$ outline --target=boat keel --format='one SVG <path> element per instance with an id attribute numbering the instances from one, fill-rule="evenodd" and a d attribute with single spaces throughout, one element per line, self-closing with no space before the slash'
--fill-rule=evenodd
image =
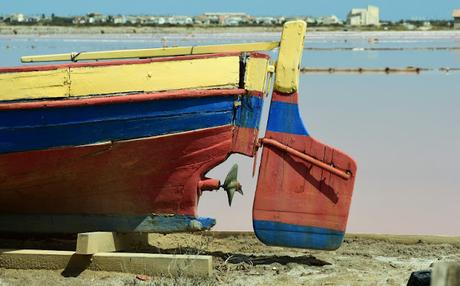
<path id="1" fill-rule="evenodd" d="M 193 232 L 209 230 L 215 225 L 216 221 L 212 218 L 197 217 L 182 215 L 158 215 L 154 214 L 146 215 L 107 215 L 85 214 L 65 214 L 61 215 L 55 214 L 0 214 L 0 232 L 19 233 L 78 233 L 98 231 L 111 232 L 133 232 L 162 233 Z"/>

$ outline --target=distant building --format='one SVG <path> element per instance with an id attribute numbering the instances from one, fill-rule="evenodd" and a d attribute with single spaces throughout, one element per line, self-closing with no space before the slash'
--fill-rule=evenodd
<path id="1" fill-rule="evenodd" d="M 367 9 L 361 8 L 355 8 L 351 10 L 348 14 L 347 19 L 347 24 L 353 26 L 379 26 L 380 24 L 380 12 L 378 7 L 374 6 L 368 6 Z"/>
<path id="2" fill-rule="evenodd" d="M 402 25 L 405 29 L 410 30 L 415 30 L 417 28 L 414 24 L 406 22 L 405 21 Z"/>
<path id="3" fill-rule="evenodd" d="M 333 15 L 331 16 L 325 16 L 317 18 L 317 23 L 323 25 L 338 25 L 342 24 L 342 22 L 337 16 Z"/>
<path id="4" fill-rule="evenodd" d="M 140 17 L 136 16 L 128 15 L 130 16 L 125 16 L 126 18 L 126 24 L 135 25 L 141 24 L 141 20 Z"/>
<path id="5" fill-rule="evenodd" d="M 75 17 L 72 19 L 72 23 L 75 24 L 99 24 L 108 22 L 108 17 L 103 15 L 99 13 L 89 13 L 88 15 Z"/>
<path id="6" fill-rule="evenodd" d="M 92 24 L 96 24 L 105 23 L 107 22 L 107 18 L 106 16 L 99 13 L 90 13 L 86 15 L 87 23 Z"/>
<path id="7" fill-rule="evenodd" d="M 143 23 L 146 24 L 161 25 L 165 25 L 166 23 L 166 19 L 165 17 L 157 16 L 153 16 L 151 17 L 147 17 L 149 18 L 145 19 Z"/>
<path id="8" fill-rule="evenodd" d="M 454 25 L 454 29 L 460 29 L 460 9 L 457 9 L 453 11 Z"/>
<path id="9" fill-rule="evenodd" d="M 247 23 L 251 17 L 248 14 L 244 13 L 237 13 L 215 12 L 207 12 L 209 13 L 204 13 L 203 15 L 196 17 L 196 21 L 199 23 L 207 25 L 213 24 L 224 25 L 232 25 L 230 26 L 239 25 L 245 23 Z"/>
<path id="10" fill-rule="evenodd" d="M 257 17 L 254 19 L 254 23 L 258 25 L 273 25 L 277 23 L 277 21 L 275 17 Z"/>
<path id="11" fill-rule="evenodd" d="M 113 23 L 114 24 L 121 25 L 126 24 L 127 20 L 125 16 L 121 15 L 116 15 L 115 17 L 114 15 L 112 19 Z"/>
<path id="12" fill-rule="evenodd" d="M 422 26 L 419 27 L 419 30 L 426 31 L 431 30 L 432 28 L 431 22 L 427 21 L 424 21 L 422 25 Z"/>
<path id="13" fill-rule="evenodd" d="M 10 22 L 15 23 L 20 23 L 25 22 L 26 18 L 24 14 L 18 13 L 16 14 L 14 14 L 9 16 Z"/>
<path id="14" fill-rule="evenodd" d="M 308 16 L 304 18 L 304 21 L 308 24 L 315 24 L 317 23 L 316 18 L 311 16 Z"/>

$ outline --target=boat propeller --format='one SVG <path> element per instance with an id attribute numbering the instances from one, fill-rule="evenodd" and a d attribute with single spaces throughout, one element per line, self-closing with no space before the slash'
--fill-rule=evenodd
<path id="1" fill-rule="evenodd" d="M 235 163 L 227 175 L 224 182 L 220 187 L 222 187 L 227 193 L 228 200 L 229 206 L 231 206 L 234 194 L 237 192 L 243 195 L 242 187 L 240 183 L 239 183 L 237 179 L 238 171 L 238 165 L 236 164 Z"/>
<path id="2" fill-rule="evenodd" d="M 210 178 L 205 178 L 198 182 L 198 189 L 200 194 L 204 191 L 213 191 L 218 190 L 221 188 L 227 192 L 229 206 L 231 206 L 232 202 L 235 192 L 237 192 L 243 195 L 242 187 L 240 183 L 239 183 L 237 179 L 238 170 L 238 166 L 236 163 L 231 169 L 227 175 L 223 184 L 219 180 Z"/>

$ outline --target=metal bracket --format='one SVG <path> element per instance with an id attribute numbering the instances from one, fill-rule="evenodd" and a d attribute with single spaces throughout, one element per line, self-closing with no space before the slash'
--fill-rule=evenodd
<path id="1" fill-rule="evenodd" d="M 320 168 L 332 173 L 346 180 L 350 179 L 352 176 L 351 172 L 347 170 L 347 171 L 342 170 L 332 165 L 319 160 L 311 156 L 301 152 L 282 143 L 276 140 L 272 139 L 265 138 L 261 138 L 259 141 L 258 147 L 261 147 L 263 145 L 268 145 L 276 148 L 286 152 L 291 155 L 296 157 L 306 162 L 314 165 Z"/>

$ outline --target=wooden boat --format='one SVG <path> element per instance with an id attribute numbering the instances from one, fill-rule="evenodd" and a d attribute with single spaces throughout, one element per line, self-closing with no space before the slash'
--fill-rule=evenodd
<path id="1" fill-rule="evenodd" d="M 0 68 L 0 232 L 79 232 L 96 231 L 168 233 L 207 230 L 215 224 L 214 219 L 197 217 L 197 204 L 203 192 L 225 188 L 231 204 L 234 192 L 242 192 L 233 167 L 223 185 L 219 180 L 205 177 L 207 172 L 227 159 L 230 154 L 238 153 L 253 157 L 262 149 L 258 181 L 253 210 L 254 230 L 261 241 L 270 245 L 319 249 L 335 249 L 342 243 L 347 221 L 356 172 L 356 164 L 349 156 L 312 138 L 302 123 L 298 108 L 299 67 L 302 55 L 306 25 L 302 20 L 285 23 L 280 42 L 99 52 L 23 57 L 23 62 L 73 61 L 69 63 Z M 259 139 L 262 107 L 275 73 L 266 135 Z M 265 51 L 279 48 L 278 59 L 275 65 Z"/>

